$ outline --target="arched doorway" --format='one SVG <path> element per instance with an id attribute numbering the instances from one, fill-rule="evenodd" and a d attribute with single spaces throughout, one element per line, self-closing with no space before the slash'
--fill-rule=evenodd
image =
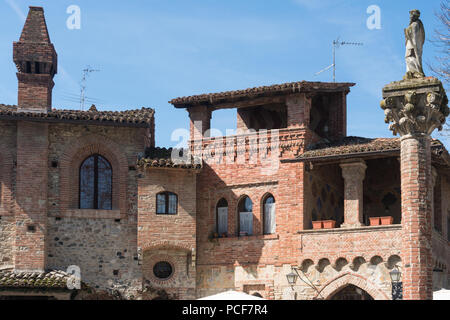
<path id="1" fill-rule="evenodd" d="M 354 285 L 350 284 L 341 289 L 334 294 L 330 299 L 331 300 L 374 300 L 367 292 L 360 288 Z"/>

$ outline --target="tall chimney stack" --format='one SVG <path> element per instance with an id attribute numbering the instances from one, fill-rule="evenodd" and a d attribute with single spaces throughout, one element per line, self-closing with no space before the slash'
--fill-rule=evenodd
<path id="1" fill-rule="evenodd" d="M 52 90 L 54 85 L 53 78 L 57 71 L 57 54 L 50 40 L 45 19 L 43 8 L 31 6 L 19 41 L 13 43 L 13 59 L 18 71 L 17 73 L 18 83 L 18 111 L 46 113 L 52 110 Z"/>

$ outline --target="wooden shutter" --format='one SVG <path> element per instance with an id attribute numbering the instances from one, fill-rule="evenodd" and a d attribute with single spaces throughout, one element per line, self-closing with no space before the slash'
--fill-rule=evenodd
<path id="1" fill-rule="evenodd" d="M 276 231 L 276 224 L 275 217 L 276 207 L 275 203 L 269 203 L 264 205 L 264 230 L 266 234 L 274 234 Z"/>

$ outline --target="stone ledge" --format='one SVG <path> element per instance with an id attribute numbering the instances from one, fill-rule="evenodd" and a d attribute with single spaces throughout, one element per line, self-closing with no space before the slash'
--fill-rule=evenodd
<path id="1" fill-rule="evenodd" d="M 390 230 L 401 230 L 403 225 L 399 224 L 393 224 L 395 225 L 375 226 L 366 226 L 355 228 L 340 228 L 328 229 L 306 230 L 302 230 L 297 232 L 297 234 L 310 234 L 333 233 L 346 233 L 369 232 L 383 231 Z"/>
<path id="2" fill-rule="evenodd" d="M 242 236 L 237 236 L 222 238 L 215 238 L 212 240 L 216 240 L 220 243 L 222 242 L 235 241 L 242 241 L 261 240 L 277 240 L 279 239 L 279 235 L 277 234 L 272 234 L 270 235 L 262 235 Z"/>
<path id="3" fill-rule="evenodd" d="M 87 219 L 120 219 L 122 218 L 120 210 L 102 210 L 82 209 L 71 209 L 63 211 L 58 215 L 54 214 L 50 216 L 54 217 L 66 218 Z"/>

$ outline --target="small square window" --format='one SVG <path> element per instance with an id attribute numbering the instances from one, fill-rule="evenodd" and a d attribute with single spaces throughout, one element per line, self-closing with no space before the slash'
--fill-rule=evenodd
<path id="1" fill-rule="evenodd" d="M 169 192 L 165 192 L 157 194 L 156 199 L 156 213 L 159 215 L 176 215 L 177 213 L 178 202 L 178 198 L 176 194 Z"/>

